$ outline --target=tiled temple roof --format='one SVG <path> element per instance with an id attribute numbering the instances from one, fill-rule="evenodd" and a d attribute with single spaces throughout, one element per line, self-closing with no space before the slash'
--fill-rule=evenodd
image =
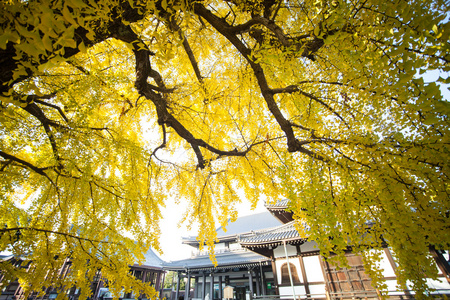
<path id="1" fill-rule="evenodd" d="M 148 267 L 156 269 L 162 269 L 164 262 L 151 248 L 144 255 L 144 260 L 141 265 L 136 261 L 135 261 L 133 266 L 138 267 Z"/>
<path id="2" fill-rule="evenodd" d="M 278 202 L 272 203 L 266 203 L 265 206 L 268 210 L 283 210 L 287 209 L 289 201 L 291 201 L 288 199 L 285 199 L 281 200 L 276 201 Z"/>
<path id="3" fill-rule="evenodd" d="M 199 256 L 192 258 L 171 262 L 164 263 L 164 267 L 167 269 L 174 270 L 210 270 L 229 269 L 241 267 L 246 267 L 254 265 L 264 264 L 269 264 L 270 260 L 263 256 L 253 252 L 245 250 L 241 250 L 239 251 L 232 251 L 225 253 L 216 254 L 217 266 L 218 267 L 214 267 L 209 257 L 209 255 Z"/>
<path id="4" fill-rule="evenodd" d="M 301 237 L 294 225 L 295 220 L 288 223 L 271 229 L 265 230 L 256 231 L 249 235 L 242 236 L 239 240 L 240 244 L 245 247 L 261 247 L 276 246 L 281 244 L 285 241 L 294 244 L 298 243 L 300 244 L 306 241 L 306 237 Z"/>
<path id="5" fill-rule="evenodd" d="M 263 212 L 256 214 L 240 217 L 234 222 L 230 222 L 227 226 L 227 228 L 220 227 L 216 229 L 217 235 L 220 241 L 230 239 L 235 240 L 238 235 L 247 233 L 253 230 L 260 230 L 266 228 L 270 228 L 278 226 L 282 223 L 269 212 Z M 182 237 L 182 243 L 194 246 L 199 244 L 195 236 L 193 237 Z"/>

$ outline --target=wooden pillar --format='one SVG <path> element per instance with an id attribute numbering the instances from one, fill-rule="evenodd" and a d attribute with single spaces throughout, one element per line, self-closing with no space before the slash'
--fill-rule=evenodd
<path id="1" fill-rule="evenodd" d="M 303 279 L 303 282 L 305 289 L 306 294 L 308 295 L 307 298 L 309 298 L 310 292 L 307 276 L 306 271 L 303 260 L 303 257 L 301 256 L 299 256 L 298 260 L 299 258 L 300 267 Z"/>
<path id="2" fill-rule="evenodd" d="M 172 278 L 171 285 L 170 300 L 174 300 L 173 297 L 174 299 L 173 291 L 174 285 L 174 281 L 175 275 L 174 275 L 175 273 L 173 272 L 172 276 L 171 280 Z M 176 298 L 175 300 L 177 300 Z"/>
<path id="3" fill-rule="evenodd" d="M 155 290 L 160 290 L 162 288 L 161 283 L 162 277 L 164 273 L 165 272 L 161 271 L 150 272 L 150 280 L 153 278 L 151 277 L 155 276 L 155 282 L 154 284 Z M 146 283 L 147 281 L 149 279 L 146 279 Z M 155 275 L 152 275 L 152 274 L 153 273 Z"/>
<path id="4" fill-rule="evenodd" d="M 186 300 L 190 300 L 190 289 L 191 275 L 188 270 L 187 277 L 187 282 L 185 288 L 185 295 L 184 299 Z"/>
<path id="5" fill-rule="evenodd" d="M 194 298 L 199 297 L 200 292 L 199 287 L 199 276 L 195 276 L 194 279 Z"/>
<path id="6" fill-rule="evenodd" d="M 276 267 L 275 260 L 272 258 L 271 262 L 272 270 L 274 278 L 274 286 L 276 294 L 279 295 L 278 280 L 277 270 Z"/>
<path id="7" fill-rule="evenodd" d="M 448 282 L 449 284 L 450 282 L 450 266 L 441 252 L 436 250 L 434 246 L 429 246 L 429 250 L 437 265 Z"/>
<path id="8" fill-rule="evenodd" d="M 260 263 L 260 273 L 261 289 L 261 293 L 262 295 L 266 295 L 266 283 L 265 276 L 262 266 L 261 261 Z"/>
<path id="9" fill-rule="evenodd" d="M 212 271 L 210 274 L 210 300 L 214 300 L 214 274 Z"/>
<path id="10" fill-rule="evenodd" d="M 391 252 L 390 252 L 389 248 L 385 247 L 384 250 L 386 257 L 387 257 L 390 264 L 395 273 L 396 275 L 397 273 L 397 267 L 394 259 Z M 407 289 L 406 289 L 402 291 L 404 291 L 404 292 L 407 297 L 411 297 L 411 294 L 409 290 Z M 447 277 L 447 279 L 450 284 L 450 281 Z M 377 291 L 377 295 L 379 293 L 378 289 Z"/>
<path id="11" fill-rule="evenodd" d="M 94 299 L 97 299 L 98 294 L 100 286 L 99 288 L 99 286 L 102 281 L 101 278 L 102 278 L 101 273 L 101 271 L 97 271 L 96 276 L 98 279 L 98 281 L 95 287 L 94 286 L 92 290 L 93 294 L 92 298 Z"/>
<path id="12" fill-rule="evenodd" d="M 219 276 L 219 293 L 218 297 L 219 295 L 219 300 L 222 300 L 223 296 L 222 281 L 222 276 Z"/>
<path id="13" fill-rule="evenodd" d="M 256 295 L 259 296 L 261 295 L 260 288 L 260 284 L 261 284 L 259 272 L 258 272 L 256 268 L 255 271 L 255 275 L 256 291 Z"/>
<path id="14" fill-rule="evenodd" d="M 249 296 L 250 300 L 254 299 L 253 298 L 253 277 L 252 270 L 250 269 L 248 270 L 249 278 L 249 284 L 250 294 L 250 298 Z"/>
<path id="15" fill-rule="evenodd" d="M 292 288 L 293 298 L 294 300 L 296 299 L 295 288 L 293 282 L 292 274 L 290 266 L 289 258 L 287 250 L 286 241 L 283 241 L 284 248 L 285 252 L 286 261 L 288 269 L 289 276 L 290 282 Z"/>
<path id="16" fill-rule="evenodd" d="M 177 283 L 175 296 L 175 300 L 178 300 L 179 296 L 180 286 L 180 279 L 181 275 L 178 271 L 176 274 L 177 274 Z"/>
<path id="17" fill-rule="evenodd" d="M 162 299 L 163 297 L 163 293 L 165 278 L 166 272 L 164 271 L 162 275 L 163 279 L 162 277 L 162 282 L 160 286 L 159 298 Z"/>
<path id="18" fill-rule="evenodd" d="M 103 282 L 101 279 L 98 283 L 94 293 L 92 297 L 92 299 L 98 299 L 98 295 L 101 287 L 102 288 L 103 286 Z"/>
<path id="19" fill-rule="evenodd" d="M 147 274 L 148 273 L 150 273 L 150 271 L 145 270 L 141 271 L 143 272 L 142 281 L 143 282 L 145 283 L 146 282 Z"/>
<path id="20" fill-rule="evenodd" d="M 202 292 L 201 296 L 202 300 L 204 300 L 206 295 L 206 274 L 207 273 L 203 272 L 202 277 Z"/>

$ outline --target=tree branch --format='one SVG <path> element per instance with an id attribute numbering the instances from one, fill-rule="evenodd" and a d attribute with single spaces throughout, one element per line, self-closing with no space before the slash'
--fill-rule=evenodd
<path id="1" fill-rule="evenodd" d="M 14 161 L 30 169 L 39 174 L 48 178 L 47 174 L 43 170 L 50 169 L 50 167 L 44 168 L 40 168 L 28 162 L 9 154 L 4 152 L 1 149 L 0 151 L 0 156 L 1 156 L 7 160 Z"/>
<path id="2" fill-rule="evenodd" d="M 43 176 L 47 178 L 54 187 L 57 188 L 57 186 L 53 181 L 44 171 L 45 170 L 49 169 L 53 169 L 56 167 L 49 167 L 41 168 L 37 167 L 34 165 L 21 159 L 0 150 L 0 156 L 1 156 L 6 159 L 12 161 L 14 161 L 27 168 L 37 173 L 38 174 Z M 1 170 L 3 171 L 3 169 L 7 166 L 5 165 L 4 165 Z"/>
<path id="3" fill-rule="evenodd" d="M 60 126 L 56 123 L 47 118 L 42 110 L 39 106 L 32 102 L 33 100 L 31 96 L 28 96 L 25 104 L 27 105 L 20 107 L 38 119 L 41 123 L 46 133 L 50 143 L 55 159 L 60 163 L 60 159 L 58 151 L 58 147 L 55 138 L 51 129 L 49 125 L 53 125 Z"/>
<path id="4" fill-rule="evenodd" d="M 251 67 L 259 85 L 262 94 L 270 111 L 275 118 L 279 125 L 286 135 L 287 139 L 288 149 L 289 152 L 296 152 L 296 151 L 307 154 L 320 160 L 325 160 L 322 156 L 309 150 L 304 148 L 302 143 L 296 139 L 294 132 L 290 123 L 283 115 L 280 109 L 276 103 L 270 88 L 269 87 L 263 69 L 259 64 L 254 62 L 251 56 L 251 52 L 239 39 L 230 28 L 231 28 L 227 22 L 213 14 L 200 3 L 194 3 L 194 9 L 195 13 L 202 17 L 207 21 L 219 32 L 232 43 L 235 47 L 247 61 Z"/>
<path id="5" fill-rule="evenodd" d="M 201 152 L 200 147 L 208 150 L 220 156 L 244 156 L 252 149 L 249 147 L 243 151 L 234 150 L 228 151 L 218 149 L 210 145 L 201 139 L 198 139 L 169 112 L 167 102 L 163 95 L 156 93 L 152 87 L 147 81 L 148 77 L 153 77 L 157 83 L 159 87 L 166 89 L 166 88 L 159 73 L 151 68 L 150 59 L 151 51 L 147 48 L 138 47 L 134 41 L 139 41 L 138 37 L 130 27 L 125 25 L 120 35 L 115 36 L 118 39 L 133 45 L 136 62 L 136 79 L 135 86 L 139 93 L 154 103 L 158 118 L 159 125 L 166 125 L 173 128 L 177 133 L 181 137 L 190 144 L 197 158 L 199 168 L 204 168 L 206 163 Z"/>
<path id="6" fill-rule="evenodd" d="M 95 240 L 81 237 L 67 233 L 50 230 L 31 227 L 16 227 L 14 228 L 0 228 L 0 232 L 3 233 L 5 232 L 16 231 L 16 232 L 22 230 L 28 230 L 46 233 L 55 234 L 64 236 L 76 239 L 80 241 L 85 241 L 101 243 L 110 244 L 121 245 L 123 244 L 107 241 Z"/>
<path id="7" fill-rule="evenodd" d="M 179 36 L 182 41 L 183 47 L 189 59 L 194 70 L 194 72 L 199 82 L 202 83 L 203 81 L 203 76 L 201 75 L 199 67 L 194 54 L 186 37 L 181 29 L 174 19 L 172 18 L 169 22 L 169 27 L 174 31 L 178 32 Z"/>

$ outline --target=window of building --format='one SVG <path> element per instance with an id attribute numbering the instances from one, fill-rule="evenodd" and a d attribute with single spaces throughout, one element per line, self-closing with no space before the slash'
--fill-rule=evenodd
<path id="1" fill-rule="evenodd" d="M 139 280 L 142 280 L 143 278 L 143 274 L 144 272 L 140 270 L 135 270 L 134 273 L 135 278 Z"/>
<path id="2" fill-rule="evenodd" d="M 148 271 L 146 275 L 146 282 L 150 282 L 151 285 L 154 285 L 155 284 L 156 274 L 157 273 L 151 272 Z"/>
<path id="3" fill-rule="evenodd" d="M 284 263 L 281 267 L 281 270 L 282 280 L 281 284 L 290 284 L 290 279 L 289 272 L 288 263 Z M 300 282 L 297 270 L 295 265 L 291 263 L 289 263 L 290 270 L 292 275 L 292 279 L 294 284 L 300 284 Z"/>

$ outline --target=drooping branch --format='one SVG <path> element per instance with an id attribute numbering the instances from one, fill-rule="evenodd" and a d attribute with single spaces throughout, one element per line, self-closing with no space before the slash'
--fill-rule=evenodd
<path id="1" fill-rule="evenodd" d="M 275 23 L 274 20 L 266 17 L 255 16 L 245 23 L 239 25 L 231 26 L 227 24 L 228 29 L 231 34 L 236 35 L 241 34 L 248 31 L 252 37 L 260 44 L 264 41 L 264 31 L 260 29 L 251 28 L 255 25 L 262 25 L 272 33 L 269 37 L 272 41 L 276 40 L 280 45 L 286 49 L 294 46 L 297 51 L 301 51 L 300 55 L 313 61 L 315 60 L 314 54 L 324 45 L 324 41 L 327 37 L 335 34 L 340 31 L 352 33 L 353 31 L 352 26 L 345 25 L 340 29 L 327 30 L 327 31 L 323 33 L 321 37 L 317 37 L 311 32 L 302 34 L 295 36 L 289 36 L 284 33 L 282 28 Z M 225 19 L 223 22 L 226 23 Z"/>
<path id="2" fill-rule="evenodd" d="M 275 94 L 286 93 L 291 94 L 299 91 L 299 87 L 295 85 L 291 85 L 284 88 L 277 88 L 271 89 L 271 93 L 275 95 Z"/>
<path id="3" fill-rule="evenodd" d="M 272 32 L 280 43 L 285 47 L 290 47 L 292 44 L 292 40 L 289 39 L 280 27 L 276 25 L 274 21 L 260 16 L 257 16 L 243 24 L 234 26 L 230 30 L 235 34 L 239 34 L 250 29 L 254 25 L 259 24 L 264 26 Z"/>
<path id="4" fill-rule="evenodd" d="M 69 121 L 68 119 L 60 107 L 56 105 L 49 103 L 46 102 L 38 99 L 35 99 L 34 102 L 39 104 L 53 108 L 57 110 L 60 115 L 66 122 L 67 123 L 69 123 Z"/>
<path id="5" fill-rule="evenodd" d="M 164 124 L 161 125 L 163 132 L 163 140 L 161 144 L 157 147 L 154 149 L 149 158 L 149 160 L 147 166 L 149 166 L 151 161 L 151 158 L 154 156 L 159 160 L 157 156 L 156 157 L 156 153 L 158 150 L 166 147 L 167 139 L 167 137 L 166 128 Z"/>
<path id="6" fill-rule="evenodd" d="M 61 159 L 59 155 L 58 147 L 56 142 L 55 137 L 50 127 L 51 125 L 58 126 L 58 124 L 52 120 L 48 119 L 40 107 L 36 103 L 32 102 L 33 98 L 29 95 L 22 108 L 24 110 L 35 117 L 42 125 L 50 143 L 53 153 L 54 157 L 59 164 Z"/>
<path id="7" fill-rule="evenodd" d="M 4 152 L 5 151 L 0 150 L 0 156 L 1 156 L 5 159 L 10 161 L 14 161 L 20 164 L 21 165 L 26 167 L 37 173 L 46 177 L 47 177 L 47 174 L 43 171 L 49 168 L 40 168 L 28 162 L 9 154 Z"/>
<path id="8" fill-rule="evenodd" d="M 184 34 L 182 30 L 173 18 L 169 21 L 169 27 L 174 31 L 178 32 L 179 35 L 182 42 L 183 47 L 187 55 L 196 75 L 198 81 L 201 83 L 203 82 L 203 76 L 202 76 L 199 68 L 198 63 L 192 50 L 186 36 Z"/>
<path id="9" fill-rule="evenodd" d="M 16 227 L 12 228 L 0 228 L 0 233 L 15 231 L 13 232 L 19 232 L 23 230 L 26 230 L 40 232 L 46 233 L 55 234 L 67 237 L 73 238 L 80 241 L 84 241 L 100 243 L 111 244 L 122 245 L 122 244 L 115 242 L 98 240 L 88 239 L 90 238 L 85 238 L 71 234 L 68 233 L 55 231 L 46 229 L 31 227 Z"/>
<path id="10" fill-rule="evenodd" d="M 323 106 L 328 110 L 339 118 L 344 124 L 348 125 L 344 119 L 340 116 L 338 112 L 337 112 L 333 109 L 326 103 L 321 100 L 317 97 L 309 93 L 299 90 L 299 93 L 315 101 Z"/>
<path id="11" fill-rule="evenodd" d="M 49 180 L 52 185 L 56 187 L 56 185 L 53 181 L 44 171 L 45 170 L 50 169 L 54 169 L 54 167 L 48 167 L 40 168 L 32 164 L 17 157 L 4 152 L 5 151 L 0 150 L 0 156 L 7 160 L 11 162 L 13 161 L 33 171 L 38 174 L 43 176 Z M 2 169 L 5 167 L 3 165 Z"/>

